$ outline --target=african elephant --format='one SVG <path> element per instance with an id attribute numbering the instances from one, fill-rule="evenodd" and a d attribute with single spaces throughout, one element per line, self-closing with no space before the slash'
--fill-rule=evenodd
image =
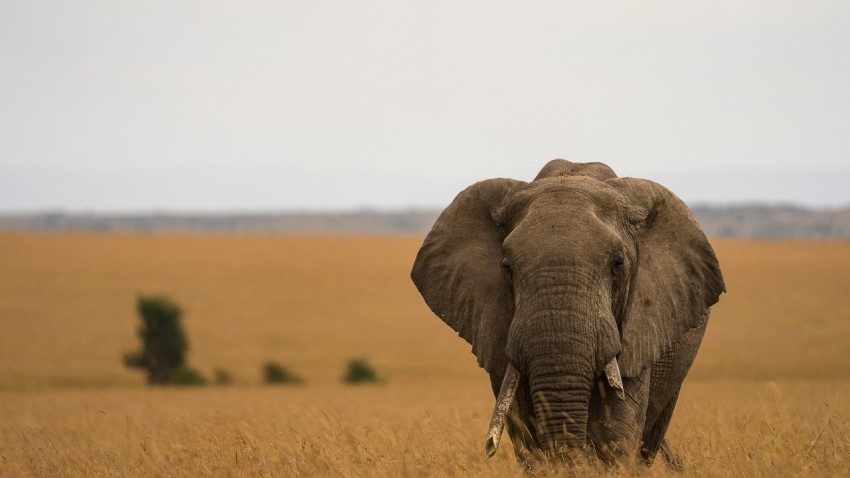
<path id="1" fill-rule="evenodd" d="M 726 290 L 716 256 L 687 206 L 666 188 L 647 180 L 619 177 L 603 163 L 575 163 L 554 159 L 530 182 L 508 179 L 492 179 L 479 182 L 462 191 L 437 219 L 417 255 L 410 276 L 432 311 L 471 345 L 480 366 L 488 372 L 497 401 L 486 445 L 487 456 L 493 455 L 505 423 L 518 460 L 527 465 L 545 457 L 569 461 L 575 455 L 598 456 L 606 462 L 638 453 L 649 465 L 659 450 L 675 465 L 664 438 L 683 381 L 697 353 L 712 306 Z"/>

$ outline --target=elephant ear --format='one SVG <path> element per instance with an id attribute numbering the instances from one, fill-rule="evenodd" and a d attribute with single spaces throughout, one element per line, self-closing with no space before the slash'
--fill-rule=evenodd
<path id="1" fill-rule="evenodd" d="M 667 189 L 651 181 L 629 178 L 621 178 L 607 181 L 623 194 L 630 221 L 636 226 L 637 268 L 632 280 L 630 303 L 622 325 L 622 349 L 619 360 L 622 375 L 633 377 L 652 364 L 687 331 L 704 323 L 707 318 L 707 309 L 717 302 L 725 287 L 719 265 L 713 250 L 692 214 L 684 202 Z"/>
<path id="2" fill-rule="evenodd" d="M 509 179 L 491 179 L 474 184 L 459 194 L 441 214 L 418 252 L 411 274 L 411 278 L 432 311 L 471 345 L 481 367 L 491 374 L 503 374 L 506 366 L 505 346 L 513 308 L 510 283 L 502 268 L 504 231 L 496 220 L 507 193 L 527 183 Z"/>

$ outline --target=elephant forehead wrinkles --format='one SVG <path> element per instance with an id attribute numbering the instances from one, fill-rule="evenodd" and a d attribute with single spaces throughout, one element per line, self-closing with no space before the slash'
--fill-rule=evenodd
<path id="1" fill-rule="evenodd" d="M 527 215 L 537 212 L 554 218 L 565 215 L 574 215 L 581 212 L 589 212 L 607 221 L 616 219 L 621 213 L 620 208 L 621 198 L 618 192 L 607 184 L 592 178 L 584 177 L 556 177 L 542 179 L 531 183 L 508 199 L 506 210 L 510 210 L 514 225 L 519 224 Z"/>
<path id="2" fill-rule="evenodd" d="M 611 253 L 623 248 L 623 240 L 615 225 L 605 220 L 592 212 L 584 210 L 577 210 L 563 214 L 553 214 L 542 211 L 531 212 L 522 223 L 505 239 L 505 250 L 516 255 L 516 261 L 532 260 L 542 266 L 553 261 L 570 260 L 582 262 L 587 261 L 607 260 Z"/>
<path id="3" fill-rule="evenodd" d="M 556 193 L 570 193 L 581 194 L 592 199 L 592 201 L 602 203 L 615 202 L 617 194 L 616 190 L 606 183 L 590 177 L 580 176 L 572 176 L 570 177 L 556 177 L 540 179 L 529 184 L 525 190 L 529 194 L 535 196 Z"/>

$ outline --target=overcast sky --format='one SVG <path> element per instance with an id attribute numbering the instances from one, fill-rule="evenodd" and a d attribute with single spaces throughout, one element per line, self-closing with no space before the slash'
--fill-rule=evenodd
<path id="1" fill-rule="evenodd" d="M 812 206 L 850 205 L 850 1 L 556 1 L 550 2 L 444 1 L 75 1 L 3 0 L 0 4 L 0 211 L 63 209 L 67 211 L 260 210 L 443 207 L 466 185 L 493 176 L 530 180 L 550 158 L 605 162 L 621 175 L 657 180 L 691 203 L 788 202 Z"/>

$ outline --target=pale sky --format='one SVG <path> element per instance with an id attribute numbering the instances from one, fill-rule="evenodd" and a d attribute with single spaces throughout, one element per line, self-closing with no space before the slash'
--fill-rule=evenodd
<path id="1" fill-rule="evenodd" d="M 76 1 L 1 0 L 0 5 L 0 211 L 240 211 L 388 209 L 444 207 L 466 185 L 494 176 L 530 180 L 550 158 L 606 162 L 619 174 L 657 180 L 690 203 L 779 202 L 832 207 L 850 204 L 850 8 L 849 1 L 556 1 L 548 2 L 462 1 Z"/>

